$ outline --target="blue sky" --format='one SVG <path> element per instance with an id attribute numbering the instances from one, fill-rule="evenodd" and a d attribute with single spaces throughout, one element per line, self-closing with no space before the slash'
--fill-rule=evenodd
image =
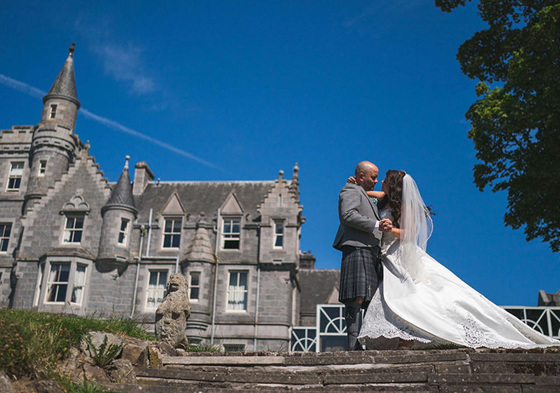
<path id="1" fill-rule="evenodd" d="M 302 229 L 301 249 L 313 251 L 319 268 L 339 268 L 341 254 L 330 247 L 338 225 L 337 208 L 338 193 L 358 161 L 366 159 L 378 164 L 382 176 L 387 169 L 404 169 L 415 178 L 426 202 L 433 206 L 435 232 L 427 248 L 431 255 L 483 294 L 499 305 L 536 305 L 538 291 L 557 292 L 560 288 L 558 256 L 540 241 L 526 242 L 522 231 L 504 227 L 505 193 L 478 192 L 473 183 L 472 168 L 476 161 L 464 114 L 475 98 L 473 81 L 464 76 L 455 57 L 459 45 L 483 26 L 472 5 L 445 15 L 428 0 L 364 1 L 347 0 L 317 1 L 60 1 L 0 0 L 0 128 L 38 124 L 42 110 L 41 94 L 48 91 L 65 60 L 70 42 L 76 42 L 75 65 L 78 96 L 82 106 L 75 131 L 82 140 L 91 142 L 91 152 L 110 181 L 117 181 L 127 153 L 133 162 L 146 161 L 160 180 L 273 180 L 281 169 L 290 177 L 295 162 L 300 166 L 301 199 L 307 220 Z"/>

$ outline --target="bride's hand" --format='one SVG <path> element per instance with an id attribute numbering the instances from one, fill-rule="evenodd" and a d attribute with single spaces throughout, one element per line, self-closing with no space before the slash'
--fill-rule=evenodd
<path id="1" fill-rule="evenodd" d="M 356 184 L 356 180 L 354 176 L 350 176 L 347 181 L 349 183 Z"/>

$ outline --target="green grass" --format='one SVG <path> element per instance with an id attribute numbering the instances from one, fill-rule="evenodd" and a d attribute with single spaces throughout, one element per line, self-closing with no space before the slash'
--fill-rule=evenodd
<path id="1" fill-rule="evenodd" d="M 101 331 L 113 333 L 118 333 L 144 340 L 153 340 L 153 336 L 145 332 L 135 321 L 127 319 L 103 319 L 85 318 L 69 315 L 42 313 L 24 310 L 0 309 L 0 369 L 4 370 L 15 377 L 43 377 L 51 375 L 57 362 L 65 359 L 69 355 L 71 347 L 77 347 L 85 334 L 90 331 Z"/>

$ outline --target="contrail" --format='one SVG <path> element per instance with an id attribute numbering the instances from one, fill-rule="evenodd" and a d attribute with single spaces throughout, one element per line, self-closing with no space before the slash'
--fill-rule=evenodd
<path id="1" fill-rule="evenodd" d="M 180 149 L 130 128 L 110 119 L 97 115 L 83 108 L 81 108 L 79 112 L 86 117 L 95 121 L 105 126 L 128 134 L 155 144 L 159 146 L 182 156 L 200 163 L 206 166 L 214 168 L 223 171 L 223 169 L 209 162 L 190 153 Z M 39 89 L 17 80 L 11 78 L 0 73 L 0 84 L 4 85 L 25 94 L 33 97 L 42 99 L 47 93 Z"/>
<path id="2" fill-rule="evenodd" d="M 23 82 L 18 81 L 11 78 L 0 73 L 0 83 L 4 85 L 20 92 L 36 98 L 42 98 L 46 93 L 46 92 L 31 86 Z"/>
<path id="3" fill-rule="evenodd" d="M 108 127 L 119 130 L 126 133 L 153 143 L 163 148 L 198 162 L 204 165 L 217 169 L 222 170 L 221 168 L 205 160 L 183 150 L 177 148 L 166 143 L 127 127 L 109 119 L 97 115 L 81 107 L 80 112 L 84 116 Z"/>

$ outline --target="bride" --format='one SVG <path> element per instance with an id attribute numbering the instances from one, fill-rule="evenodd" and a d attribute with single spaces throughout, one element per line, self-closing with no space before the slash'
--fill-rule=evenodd
<path id="1" fill-rule="evenodd" d="M 560 345 L 560 342 L 537 332 L 474 290 L 425 252 L 427 242 L 432 230 L 432 220 L 412 177 L 402 171 L 388 170 L 381 190 L 386 194 L 380 201 L 381 217 L 392 219 L 394 229 L 389 233 L 384 233 L 382 239 L 383 280 L 368 307 L 359 336 L 360 342 L 370 349 L 410 348 L 441 344 L 454 344 L 467 347 L 508 348 L 530 348 Z"/>

